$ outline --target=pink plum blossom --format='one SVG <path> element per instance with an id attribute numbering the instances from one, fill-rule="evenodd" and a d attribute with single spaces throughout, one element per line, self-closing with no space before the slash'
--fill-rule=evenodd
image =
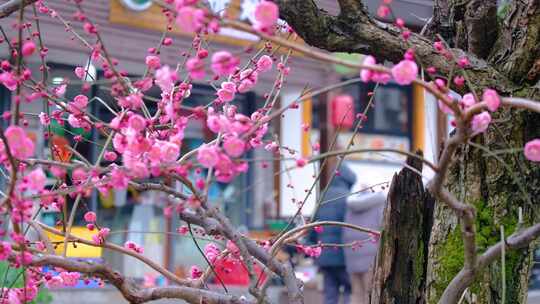
<path id="1" fill-rule="evenodd" d="M 25 57 L 31 56 L 35 51 L 36 50 L 36 46 L 34 42 L 30 40 L 23 43 L 22 48 L 22 55 Z"/>
<path id="2" fill-rule="evenodd" d="M 81 276 L 81 274 L 77 272 L 70 272 L 64 271 L 59 274 L 63 281 L 64 285 L 65 286 L 69 287 L 73 287 L 77 285 L 79 280 Z"/>
<path id="3" fill-rule="evenodd" d="M 492 112 L 495 112 L 499 107 L 501 103 L 500 97 L 496 91 L 492 89 L 485 89 L 482 97 L 484 102 L 486 102 L 488 110 Z"/>
<path id="4" fill-rule="evenodd" d="M 159 56 L 152 55 L 148 55 L 145 59 L 145 62 L 149 69 L 156 69 L 160 67 L 161 65 Z"/>
<path id="5" fill-rule="evenodd" d="M 239 59 L 231 54 L 230 52 L 226 51 L 218 51 L 213 54 L 211 62 L 211 66 L 212 70 L 216 75 L 221 76 L 227 76 L 233 73 L 236 69 L 239 63 Z"/>
<path id="6" fill-rule="evenodd" d="M 163 162 L 168 163 L 175 162 L 178 157 L 180 153 L 180 149 L 179 146 L 173 143 L 164 141 L 160 143 L 160 148 L 161 158 Z"/>
<path id="7" fill-rule="evenodd" d="M 474 116 L 471 122 L 471 128 L 473 132 L 473 134 L 477 134 L 485 132 L 491 122 L 491 115 L 486 111 L 481 112 L 481 113 Z"/>
<path id="8" fill-rule="evenodd" d="M 20 159 L 24 159 L 29 157 L 33 155 L 34 151 L 34 142 L 29 138 L 24 130 L 20 127 L 11 125 L 6 129 L 4 134 L 8 142 L 11 154 L 16 158 Z"/>
<path id="9" fill-rule="evenodd" d="M 0 83 L 4 85 L 8 90 L 13 91 L 17 88 L 17 79 L 12 72 L 3 72 L 1 73 L 0 74 Z"/>
<path id="10" fill-rule="evenodd" d="M 300 158 L 296 160 L 296 164 L 298 168 L 299 167 L 300 168 L 305 166 L 308 162 L 305 158 Z"/>
<path id="11" fill-rule="evenodd" d="M 137 253 L 142 254 L 144 252 L 143 248 L 139 246 L 139 245 L 134 242 L 130 241 L 126 241 L 124 245 L 125 248 L 133 251 Z"/>
<path id="12" fill-rule="evenodd" d="M 190 270 L 191 278 L 193 279 L 197 279 L 202 276 L 203 273 L 201 269 L 198 267 L 194 265 L 192 265 Z"/>
<path id="13" fill-rule="evenodd" d="M 168 92 L 172 91 L 174 84 L 177 80 L 177 76 L 175 71 L 171 69 L 168 65 L 166 65 L 156 70 L 155 75 L 155 79 L 156 84 L 160 87 L 162 91 L 167 92 Z"/>
<path id="14" fill-rule="evenodd" d="M 273 62 L 270 56 L 266 55 L 262 55 L 258 60 L 256 64 L 257 70 L 257 71 L 264 72 L 268 71 L 272 69 Z"/>
<path id="15" fill-rule="evenodd" d="M 243 140 L 235 136 L 230 136 L 232 137 L 227 138 L 224 140 L 223 147 L 225 151 L 229 156 L 234 157 L 238 157 L 242 155 L 244 153 L 245 149 L 245 144 Z"/>
<path id="16" fill-rule="evenodd" d="M 96 212 L 89 211 L 84 214 L 84 220 L 89 223 L 95 223 L 97 217 L 95 213 Z"/>
<path id="17" fill-rule="evenodd" d="M 405 59 L 400 62 L 392 68 L 392 75 L 394 79 L 398 84 L 403 85 L 408 85 L 412 83 L 416 79 L 418 72 L 418 66 L 414 61 Z"/>
<path id="18" fill-rule="evenodd" d="M 251 69 L 246 69 L 240 73 L 240 77 L 241 81 L 237 89 L 239 93 L 243 93 L 247 92 L 253 88 L 256 84 L 258 80 L 258 72 Z"/>
<path id="19" fill-rule="evenodd" d="M 176 22 L 179 28 L 183 31 L 192 33 L 193 32 L 198 32 L 203 28 L 205 19 L 205 12 L 203 9 L 199 9 L 192 6 L 185 6 L 178 9 L 177 12 Z"/>
<path id="20" fill-rule="evenodd" d="M 204 79 L 205 75 L 205 68 L 204 61 L 198 57 L 194 57 L 189 59 L 186 61 L 186 68 L 189 73 L 189 74 L 192 79 L 199 80 Z"/>
<path id="21" fill-rule="evenodd" d="M 186 6 L 190 5 L 194 5 L 199 1 L 197 0 L 174 0 L 174 2 L 176 10 L 178 10 L 183 7 Z M 173 1 L 169 1 L 169 3 L 171 2 Z"/>
<path id="22" fill-rule="evenodd" d="M 41 168 L 37 168 L 29 173 L 26 177 L 27 185 L 29 189 L 36 191 L 40 191 L 44 189 L 46 181 L 46 177 L 45 174 Z"/>
<path id="23" fill-rule="evenodd" d="M 39 115 L 39 119 L 41 124 L 44 126 L 49 126 L 51 121 L 50 117 L 45 113 L 43 112 L 42 111 Z"/>
<path id="24" fill-rule="evenodd" d="M 123 107 L 131 109 L 137 109 L 141 107 L 143 103 L 142 94 L 140 93 L 132 93 L 130 95 L 118 98 L 118 104 Z M 165 84 L 165 82 L 161 82 L 162 85 L 169 85 L 169 84 Z M 170 84 L 170 87 L 172 90 L 172 84 Z"/>
<path id="25" fill-rule="evenodd" d="M 74 97 L 73 101 L 74 105 L 78 107 L 78 108 L 82 110 L 83 109 L 87 107 L 88 103 L 88 97 L 87 97 L 84 95 L 78 95 Z"/>
<path id="26" fill-rule="evenodd" d="M 468 93 L 464 95 L 460 103 L 464 109 L 466 109 L 474 105 L 476 102 L 474 95 L 472 93 Z"/>
<path id="27" fill-rule="evenodd" d="M 116 160 L 117 158 L 117 154 L 115 152 L 111 151 L 107 151 L 106 153 L 105 151 L 104 158 L 107 162 L 108 161 L 112 162 Z"/>
<path id="28" fill-rule="evenodd" d="M 384 73 L 377 72 L 367 68 L 363 68 L 365 69 L 361 69 L 360 76 L 363 82 L 371 82 L 369 81 L 379 82 L 385 84 L 389 81 L 391 77 L 388 74 Z M 374 66 L 377 64 L 375 59 L 373 56 L 369 55 L 364 58 L 364 60 L 362 64 L 366 66 Z"/>
<path id="29" fill-rule="evenodd" d="M 111 171 L 110 178 L 111 176 L 110 183 L 110 184 L 113 188 L 118 189 L 123 189 L 127 188 L 129 181 L 129 179 L 126 174 L 123 170 L 117 167 L 116 167 Z"/>
<path id="30" fill-rule="evenodd" d="M 74 71 L 74 72 L 77 77 L 77 78 L 82 79 L 83 79 L 86 73 L 85 69 L 82 67 L 76 67 Z"/>
<path id="31" fill-rule="evenodd" d="M 230 124 L 227 118 L 223 115 L 209 115 L 207 119 L 207 125 L 210 130 L 215 133 L 218 133 L 227 130 Z"/>
<path id="32" fill-rule="evenodd" d="M 129 127 L 136 131 L 141 131 L 145 129 L 146 127 L 146 119 L 140 115 L 136 114 L 134 114 L 129 117 L 128 122 Z"/>
<path id="33" fill-rule="evenodd" d="M 259 28 L 265 28 L 272 27 L 276 23 L 279 16 L 279 10 L 278 6 L 274 3 L 270 1 L 262 0 L 264 1 L 259 2 L 255 8 L 254 14 L 255 22 L 256 22 L 255 26 Z"/>
<path id="34" fill-rule="evenodd" d="M 51 289 L 64 287 L 64 282 L 61 276 L 57 275 L 52 277 L 48 280 L 46 282 L 46 286 Z"/>
<path id="35" fill-rule="evenodd" d="M 214 167 L 218 162 L 218 154 L 217 147 L 213 145 L 203 144 L 198 150 L 197 159 L 202 166 L 208 168 Z"/>
<path id="36" fill-rule="evenodd" d="M 525 145 L 524 150 L 524 154 L 527 159 L 531 161 L 538 162 L 540 162 L 540 139 L 535 139 L 530 141 Z"/>
<path id="37" fill-rule="evenodd" d="M 216 260 L 220 253 L 220 249 L 219 248 L 216 244 L 212 243 L 210 243 L 206 245 L 204 249 L 204 253 L 208 260 L 213 264 Z"/>
<path id="38" fill-rule="evenodd" d="M 383 18 L 387 17 L 390 12 L 390 8 L 388 6 L 384 5 L 380 5 L 377 10 L 377 15 L 382 18 Z"/>
<path id="39" fill-rule="evenodd" d="M 105 241 L 110 232 L 110 229 L 108 228 L 103 228 L 99 230 L 97 234 L 93 235 L 92 238 L 93 242 L 97 245 L 102 245 Z"/>
<path id="40" fill-rule="evenodd" d="M 221 89 L 218 90 L 217 93 L 218 96 L 221 101 L 226 102 L 232 101 L 234 99 L 236 90 L 236 85 L 232 82 L 223 82 L 221 85 Z"/>
<path id="41" fill-rule="evenodd" d="M 0 243 L 0 261 L 2 261 L 7 260 L 10 255 L 12 251 L 11 244 L 8 242 L 3 241 L 1 242 Z"/>

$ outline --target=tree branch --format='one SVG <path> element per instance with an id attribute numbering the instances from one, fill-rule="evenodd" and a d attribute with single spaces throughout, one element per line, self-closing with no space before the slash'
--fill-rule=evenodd
<path id="1" fill-rule="evenodd" d="M 287 263 L 282 263 L 272 256 L 264 249 L 251 239 L 243 238 L 246 247 L 249 253 L 272 271 L 279 275 L 283 280 L 287 289 L 289 303 L 303 303 L 302 291 L 300 287 L 301 283 L 295 276 L 291 266 Z M 216 219 L 198 214 L 187 212 L 180 213 L 180 218 L 185 221 L 203 228 L 210 235 L 220 234 L 230 239 L 234 239 L 233 236 L 234 232 L 229 229 L 231 227 L 225 227 L 218 221 Z"/>
<path id="2" fill-rule="evenodd" d="M 21 8 L 21 5 L 26 6 L 27 6 L 37 1 L 38 0 L 11 0 L 1 5 L 0 6 L 0 19 L 7 17 Z"/>
<path id="3" fill-rule="evenodd" d="M 131 256 L 139 260 L 163 275 L 165 277 L 170 280 L 170 281 L 180 285 L 190 286 L 194 283 L 188 280 L 182 279 L 178 277 L 173 273 L 157 264 L 152 260 L 144 256 L 133 251 L 117 245 L 107 242 L 101 245 L 98 245 L 91 241 L 69 234 L 68 237 L 70 242 L 76 242 L 84 244 L 95 247 L 101 247 L 116 251 L 121 253 L 127 255 Z M 34 222 L 46 231 L 64 237 L 64 233 L 54 228 L 39 222 Z"/>
<path id="4" fill-rule="evenodd" d="M 289 23 L 298 34 L 310 45 L 333 52 L 347 52 L 371 54 L 382 60 L 397 62 L 403 58 L 403 54 L 410 48 L 414 46 L 416 56 L 421 62 L 424 67 L 435 67 L 442 74 L 449 74 L 453 64 L 444 56 L 436 52 L 432 45 L 431 40 L 413 32 L 407 42 L 403 41 L 401 29 L 393 25 L 380 22 L 371 18 L 363 7 L 356 12 L 353 18 L 338 16 L 333 16 L 317 7 L 313 1 L 296 0 L 274 0 L 280 7 L 280 16 Z M 514 90 L 515 86 L 507 77 L 483 60 L 472 54 L 459 49 L 452 49 L 456 58 L 467 56 L 472 64 L 466 69 L 470 76 L 470 81 L 479 87 L 491 87 L 506 95 Z"/>
<path id="5" fill-rule="evenodd" d="M 68 271 L 74 271 L 102 278 L 108 281 L 116 287 L 129 302 L 135 304 L 148 302 L 154 300 L 167 298 L 176 299 L 182 299 L 193 304 L 206 303 L 210 304 L 227 303 L 233 304 L 240 303 L 253 303 L 254 301 L 231 295 L 222 294 L 206 290 L 183 286 L 174 286 L 151 288 L 143 289 L 130 279 L 126 278 L 116 271 L 105 265 L 88 262 L 83 262 L 54 255 L 34 255 L 31 264 L 33 266 L 46 266 L 44 265 L 59 267 Z"/>
<path id="6" fill-rule="evenodd" d="M 502 241 L 488 248 L 478 259 L 478 267 L 477 271 L 479 271 L 486 267 L 500 257 L 504 245 L 506 250 L 516 250 L 527 246 L 534 240 L 540 236 L 540 223 L 537 224 L 526 229 L 513 234 L 505 240 L 506 244 Z M 452 280 L 445 290 L 441 298 L 438 303 L 443 304 L 457 303 L 464 290 L 471 284 L 475 277 L 476 272 L 464 267 Z"/>

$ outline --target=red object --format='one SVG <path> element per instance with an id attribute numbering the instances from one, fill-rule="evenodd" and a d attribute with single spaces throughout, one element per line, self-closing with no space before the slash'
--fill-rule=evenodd
<path id="1" fill-rule="evenodd" d="M 333 127 L 340 127 L 344 129 L 349 129 L 353 126 L 355 113 L 354 108 L 354 99 L 349 95 L 338 95 L 331 100 L 331 123 Z"/>
<path id="2" fill-rule="evenodd" d="M 249 278 L 246 266 L 239 260 L 226 257 L 216 260 L 214 264 L 214 268 L 217 275 L 225 285 L 232 285 L 249 286 Z M 262 284 L 266 279 L 266 275 L 262 273 L 261 267 L 258 265 L 254 265 L 254 271 L 257 277 L 262 276 L 260 284 Z M 219 284 L 219 279 L 215 278 L 215 283 Z"/>

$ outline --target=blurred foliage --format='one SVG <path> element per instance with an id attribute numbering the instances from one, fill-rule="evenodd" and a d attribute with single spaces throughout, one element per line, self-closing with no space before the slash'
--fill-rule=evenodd
<path id="1" fill-rule="evenodd" d="M 23 275 L 23 270 L 10 267 L 8 263 L 3 260 L 0 264 L 0 281 L 1 287 L 22 288 L 24 280 Z M 52 295 L 46 290 L 41 287 L 35 300 L 29 303 L 33 304 L 47 304 L 52 303 Z"/>

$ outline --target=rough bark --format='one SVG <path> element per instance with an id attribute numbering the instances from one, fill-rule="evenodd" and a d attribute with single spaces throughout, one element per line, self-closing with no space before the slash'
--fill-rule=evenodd
<path id="1" fill-rule="evenodd" d="M 409 44 L 404 43 L 396 27 L 373 20 L 362 6 L 356 11 L 343 11 L 336 17 L 318 9 L 313 1 L 279 0 L 281 15 L 308 44 L 331 51 L 370 53 L 383 60 L 395 61 L 400 59 L 408 47 L 414 46 L 418 61 L 425 66 L 435 66 L 443 75 L 447 75 L 453 64 L 434 52 L 432 45 L 435 34 L 440 34 L 450 45 L 456 57 L 467 56 L 472 64 L 466 71 L 473 87 L 479 94 L 484 87 L 496 88 L 501 94 L 540 100 L 540 0 L 511 1 L 496 14 L 495 1 L 435 0 L 435 12 L 424 37 L 418 34 L 410 35 Z M 475 137 L 472 144 L 461 147 L 446 184 L 454 195 L 477 208 L 476 237 L 477 250 L 480 255 L 489 247 L 499 241 L 499 228 L 504 225 L 507 236 L 516 230 L 519 207 L 523 208 L 525 227 L 540 219 L 535 207 L 540 193 L 540 167 L 526 161 L 520 151 L 493 155 L 491 151 L 506 150 L 521 147 L 529 140 L 540 137 L 540 116 L 520 110 L 508 110 L 494 115 L 494 122 L 486 134 Z M 463 244 L 460 225 L 453 211 L 437 203 L 430 244 L 426 280 L 426 303 L 436 303 L 451 280 L 463 268 Z M 506 255 L 506 269 L 502 270 L 498 261 L 476 274 L 474 283 L 469 290 L 476 298 L 476 303 L 500 303 L 502 298 L 501 270 L 506 272 L 506 303 L 525 303 L 531 262 L 532 245 Z M 401 303 L 401 293 L 391 293 L 393 284 L 380 284 L 390 278 L 392 282 L 405 282 L 408 272 L 400 272 L 400 278 L 390 276 L 390 272 L 398 271 L 400 265 L 391 263 L 396 246 L 383 237 L 384 248 L 379 264 L 376 296 L 380 295 L 379 299 L 373 298 L 372 303 Z M 412 281 L 414 290 L 418 288 L 417 281 Z M 395 223 L 388 223 L 391 232 Z"/>
<path id="2" fill-rule="evenodd" d="M 433 40 L 415 33 L 410 36 L 407 43 L 402 40 L 402 30 L 391 24 L 379 22 L 371 17 L 364 6 L 359 6 L 360 10 L 342 11 L 339 16 L 332 16 L 327 12 L 318 8 L 313 0 L 275 0 L 280 6 L 280 14 L 309 45 L 335 52 L 347 52 L 369 54 L 376 56 L 380 60 L 387 60 L 396 62 L 402 59 L 405 52 L 413 46 L 418 60 L 424 67 L 433 66 L 443 75 L 448 75 L 455 65 L 445 57 L 434 50 L 433 45 Z M 509 94 L 518 89 L 517 85 L 513 83 L 503 74 L 496 69 L 487 61 L 466 50 L 453 48 L 456 58 L 467 56 L 472 64 L 466 69 L 470 79 L 476 86 L 496 88 L 501 93 Z"/>
<path id="3" fill-rule="evenodd" d="M 526 82 L 533 84 L 540 79 L 540 0 L 530 0 L 526 1 L 511 1 L 504 7 L 502 16 L 500 36 L 489 59 L 492 63 L 497 65 L 499 70 L 515 82 Z"/>
<path id="4" fill-rule="evenodd" d="M 411 303 L 426 303 L 425 294 L 427 265 L 428 259 L 428 247 L 433 219 L 434 200 L 423 186 L 422 179 L 418 172 L 422 172 L 422 161 L 416 158 L 408 157 L 407 164 L 416 170 L 416 172 L 407 167 L 394 176 L 388 195 L 388 201 L 384 214 L 384 230 L 381 237 L 381 243 L 376 264 L 374 284 L 372 291 L 372 303 L 400 303 L 404 304 Z"/>
<path id="5" fill-rule="evenodd" d="M 474 139 L 474 145 L 463 146 L 457 156 L 458 161 L 448 178 L 447 185 L 458 198 L 476 207 L 477 213 L 477 247 L 480 254 L 500 240 L 500 227 L 504 226 L 507 235 L 515 232 L 518 226 L 518 209 L 523 207 L 524 227 L 540 220 L 534 207 L 540 190 L 538 183 L 540 171 L 537 166 L 525 161 L 521 153 L 494 155 L 489 151 L 494 151 L 522 146 L 525 142 L 540 135 L 537 115 L 532 115 L 517 111 L 508 111 L 497 118 L 511 123 L 501 123 L 491 128 L 485 135 Z M 435 211 L 435 218 L 430 246 L 428 279 L 428 302 L 436 302 L 450 281 L 463 267 L 463 247 L 460 235 L 460 225 L 454 213 L 444 206 L 438 204 Z M 526 298 L 533 246 L 506 254 L 506 269 L 502 270 L 498 260 L 477 276 L 469 292 L 476 297 L 476 303 L 500 303 L 502 290 L 501 271 L 506 271 L 506 298 L 509 303 L 526 303 Z"/>

